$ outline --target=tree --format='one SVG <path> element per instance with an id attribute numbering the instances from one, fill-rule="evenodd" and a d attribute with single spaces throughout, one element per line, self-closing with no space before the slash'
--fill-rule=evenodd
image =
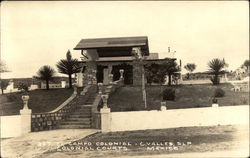
<path id="1" fill-rule="evenodd" d="M 5 62 L 1 60 L 0 63 L 0 86 L 2 87 L 0 87 L 2 91 L 2 94 L 4 94 L 4 89 L 6 89 L 9 84 L 9 82 L 10 81 L 1 79 L 1 73 L 10 72 L 7 67 L 5 63 L 3 63 Z"/>
<path id="2" fill-rule="evenodd" d="M 208 66 L 210 69 L 209 68 L 210 73 L 214 75 L 211 79 L 211 81 L 212 81 L 214 85 L 216 85 L 220 83 L 219 79 L 219 75 L 222 74 L 223 74 L 226 72 L 222 69 L 225 68 L 227 65 L 224 60 L 221 60 L 217 58 L 214 58 L 216 59 L 211 59 L 213 60 L 209 61 Z"/>
<path id="3" fill-rule="evenodd" d="M 162 66 L 161 64 L 151 63 L 153 64 L 148 65 L 150 64 L 145 65 L 145 72 L 147 79 L 147 83 L 158 83 L 163 84 L 165 80 L 166 72 L 166 70 L 165 72 L 163 68 L 162 70 Z"/>
<path id="4" fill-rule="evenodd" d="M 9 72 L 10 72 L 7 67 L 5 63 L 3 63 L 5 62 L 1 60 L 0 63 L 0 73 Z"/>
<path id="5" fill-rule="evenodd" d="M 0 81 L 1 91 L 2 89 L 2 94 L 4 94 L 4 89 L 6 89 L 9 84 L 9 82 L 10 81 L 1 79 Z"/>
<path id="6" fill-rule="evenodd" d="M 249 72 L 250 62 L 249 60 L 245 60 L 242 66 L 243 67 L 245 67 Z"/>
<path id="7" fill-rule="evenodd" d="M 171 80 L 171 76 L 175 73 L 180 71 L 180 68 L 174 60 L 169 60 L 165 62 L 160 64 L 154 64 L 148 65 L 144 68 L 146 68 L 146 72 L 147 78 L 149 82 L 150 83 L 155 82 L 160 83 L 162 84 L 165 80 L 165 76 L 168 75 L 169 81 L 168 80 L 168 85 L 171 85 L 172 81 Z"/>
<path id="8" fill-rule="evenodd" d="M 77 73 L 81 71 L 81 68 L 79 64 L 77 59 L 72 59 L 72 57 L 70 52 L 68 49 L 68 52 L 66 54 L 66 59 L 62 59 L 58 62 L 56 66 L 57 66 L 57 68 L 60 73 L 67 74 L 69 79 L 69 88 L 72 88 L 72 79 L 71 75 L 75 73 Z"/>
<path id="9" fill-rule="evenodd" d="M 35 75 L 35 78 L 46 81 L 46 89 L 49 90 L 49 81 L 52 81 L 55 74 L 55 70 L 51 67 L 47 65 L 44 66 L 43 66 L 38 70 L 37 75 L 36 77 Z"/>
<path id="10" fill-rule="evenodd" d="M 190 72 L 187 74 L 189 76 L 187 78 L 189 79 L 190 74 L 196 69 L 196 65 L 193 63 L 188 63 L 183 67 L 188 71 Z"/>
<path id="11" fill-rule="evenodd" d="M 180 67 L 178 65 L 174 60 L 169 60 L 171 61 L 166 62 L 162 65 L 163 67 L 164 70 L 165 68 L 166 74 L 167 74 L 169 79 L 168 84 L 170 86 L 172 82 L 171 80 L 171 76 L 175 73 L 180 71 Z"/>

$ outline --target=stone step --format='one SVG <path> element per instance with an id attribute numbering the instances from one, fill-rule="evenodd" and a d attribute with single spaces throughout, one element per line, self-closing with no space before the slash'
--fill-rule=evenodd
<path id="1" fill-rule="evenodd" d="M 77 107 L 76 110 L 77 111 L 81 110 L 82 111 L 91 111 L 93 109 L 91 108 L 81 107 Z"/>
<path id="2" fill-rule="evenodd" d="M 86 105 L 78 105 L 77 107 L 81 108 L 90 109 L 92 108 L 92 105 L 88 104 L 84 104 Z"/>
<path id="3" fill-rule="evenodd" d="M 87 100 L 92 99 L 93 100 L 97 97 L 95 96 L 91 96 L 87 98 Z"/>
<path id="4" fill-rule="evenodd" d="M 81 111 L 77 111 L 73 113 L 72 112 L 71 116 L 74 115 L 90 115 L 91 117 L 91 112 Z"/>
<path id="5" fill-rule="evenodd" d="M 95 102 L 93 101 L 86 101 L 84 104 L 84 105 L 88 104 L 92 104 L 91 105 Z"/>
<path id="6" fill-rule="evenodd" d="M 73 118 L 75 117 L 71 118 L 73 117 L 65 119 L 68 121 L 91 121 L 93 119 L 89 118 Z"/>
<path id="7" fill-rule="evenodd" d="M 84 129 L 91 128 L 91 125 L 59 125 L 58 128 L 61 129 Z"/>
<path id="8" fill-rule="evenodd" d="M 59 124 L 61 125 L 90 125 L 91 123 L 91 121 L 87 121 L 89 122 L 85 121 L 86 122 L 82 121 L 84 122 L 78 121 L 64 121 Z"/>
<path id="9" fill-rule="evenodd" d="M 86 102 L 85 105 L 91 105 L 95 102 Z"/>
<path id="10" fill-rule="evenodd" d="M 82 110 L 90 110 L 91 111 L 92 110 L 92 106 L 87 107 L 85 106 L 77 106 L 78 109 L 77 110 L 81 109 Z"/>
<path id="11" fill-rule="evenodd" d="M 91 115 L 83 115 L 73 114 L 68 117 L 70 118 L 91 118 Z"/>

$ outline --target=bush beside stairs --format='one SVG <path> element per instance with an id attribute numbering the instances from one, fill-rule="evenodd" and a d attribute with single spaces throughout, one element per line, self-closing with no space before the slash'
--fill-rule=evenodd
<path id="1" fill-rule="evenodd" d="M 93 88 L 89 89 L 87 93 L 89 93 L 87 97 L 85 96 L 79 95 L 74 99 L 76 99 L 74 103 L 75 104 L 77 104 L 76 109 L 75 111 L 71 113 L 68 117 L 61 121 L 58 127 L 60 129 L 82 129 L 91 128 L 92 114 L 91 115 L 92 109 L 92 105 L 94 101 L 97 94 L 96 91 L 96 87 L 91 87 Z"/>

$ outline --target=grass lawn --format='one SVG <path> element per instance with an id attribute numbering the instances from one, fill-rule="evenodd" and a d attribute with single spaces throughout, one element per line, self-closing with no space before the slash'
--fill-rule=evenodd
<path id="1" fill-rule="evenodd" d="M 49 90 L 38 90 L 30 91 L 29 94 L 30 98 L 28 104 L 29 108 L 32 109 L 32 113 L 48 112 L 56 108 L 68 98 L 70 97 L 73 92 L 73 89 L 51 89 Z M 23 108 L 23 102 L 21 98 L 23 94 L 20 92 L 16 93 L 12 93 L 8 94 L 0 95 L 0 104 L 1 102 L 0 109 L 0 115 L 14 115 L 19 114 L 19 110 Z"/>
<path id="2" fill-rule="evenodd" d="M 212 85 L 208 84 L 203 84 L 201 85 L 183 85 L 173 86 L 176 90 L 176 97 L 175 101 L 167 101 L 167 108 L 170 109 L 191 108 L 198 107 L 206 107 L 211 106 L 212 102 L 213 95 L 216 88 L 222 88 L 225 92 L 225 96 L 221 98 L 218 98 L 218 102 L 220 106 L 237 105 L 243 105 L 249 104 L 249 92 L 235 92 L 231 91 L 232 85 L 228 84 L 221 84 L 217 86 Z M 108 104 L 113 112 L 120 111 L 125 111 L 144 110 L 144 103 L 142 100 L 142 96 L 141 87 L 125 86 L 117 90 L 110 98 Z M 147 98 L 147 103 L 148 107 L 147 110 L 160 110 L 160 103 L 162 99 L 161 94 L 161 88 L 162 90 L 168 86 L 146 86 Z"/>
<path id="3" fill-rule="evenodd" d="M 235 126 L 227 125 L 229 126 L 219 126 L 197 127 L 186 127 L 167 129 L 150 130 L 132 131 L 120 132 L 98 133 L 89 136 L 79 140 L 66 145 L 62 146 L 56 150 L 47 152 L 42 157 L 53 157 L 61 155 L 61 157 L 105 157 L 118 156 L 116 157 L 127 155 L 125 156 L 145 155 L 166 154 L 175 153 L 198 152 L 217 151 L 234 150 L 241 149 L 245 150 L 249 148 L 245 145 L 250 142 L 247 138 L 249 133 L 248 126 L 239 125 Z M 126 144 L 114 144 L 114 142 L 121 142 Z M 76 148 L 80 146 L 84 148 Z"/>

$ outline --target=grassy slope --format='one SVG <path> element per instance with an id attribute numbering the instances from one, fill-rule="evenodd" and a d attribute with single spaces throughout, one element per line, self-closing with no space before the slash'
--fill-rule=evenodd
<path id="1" fill-rule="evenodd" d="M 222 88 L 225 92 L 225 96 L 223 98 L 219 98 L 218 101 L 220 106 L 236 105 L 249 104 L 249 92 L 235 92 L 231 91 L 232 86 L 229 84 L 221 84 L 217 86 L 210 85 L 206 84 L 203 85 L 189 85 L 175 86 L 176 90 L 176 100 L 167 102 L 168 109 L 188 108 L 197 107 L 204 107 L 211 106 L 212 102 L 212 97 L 214 93 L 214 90 L 218 87 Z M 133 110 L 144 110 L 144 104 L 142 100 L 142 96 L 141 87 L 133 87 L 127 86 L 119 89 L 110 98 L 108 103 L 112 111 L 122 111 Z M 160 109 L 161 95 L 160 96 L 161 90 L 168 86 L 147 86 L 146 90 L 147 92 L 147 99 L 148 109 L 156 109 L 156 110 Z"/>
<path id="2" fill-rule="evenodd" d="M 70 97 L 73 92 L 73 89 L 52 89 L 48 90 L 38 90 L 30 91 L 29 94 L 30 97 L 28 105 L 30 109 L 32 109 L 32 113 L 46 112 L 50 111 L 56 108 L 68 98 Z M 0 96 L 1 103 L 0 110 L 0 115 L 8 115 L 19 114 L 19 110 L 23 107 L 23 103 L 21 98 L 22 94 L 23 93 L 14 93 L 10 94 L 5 94 Z"/>

